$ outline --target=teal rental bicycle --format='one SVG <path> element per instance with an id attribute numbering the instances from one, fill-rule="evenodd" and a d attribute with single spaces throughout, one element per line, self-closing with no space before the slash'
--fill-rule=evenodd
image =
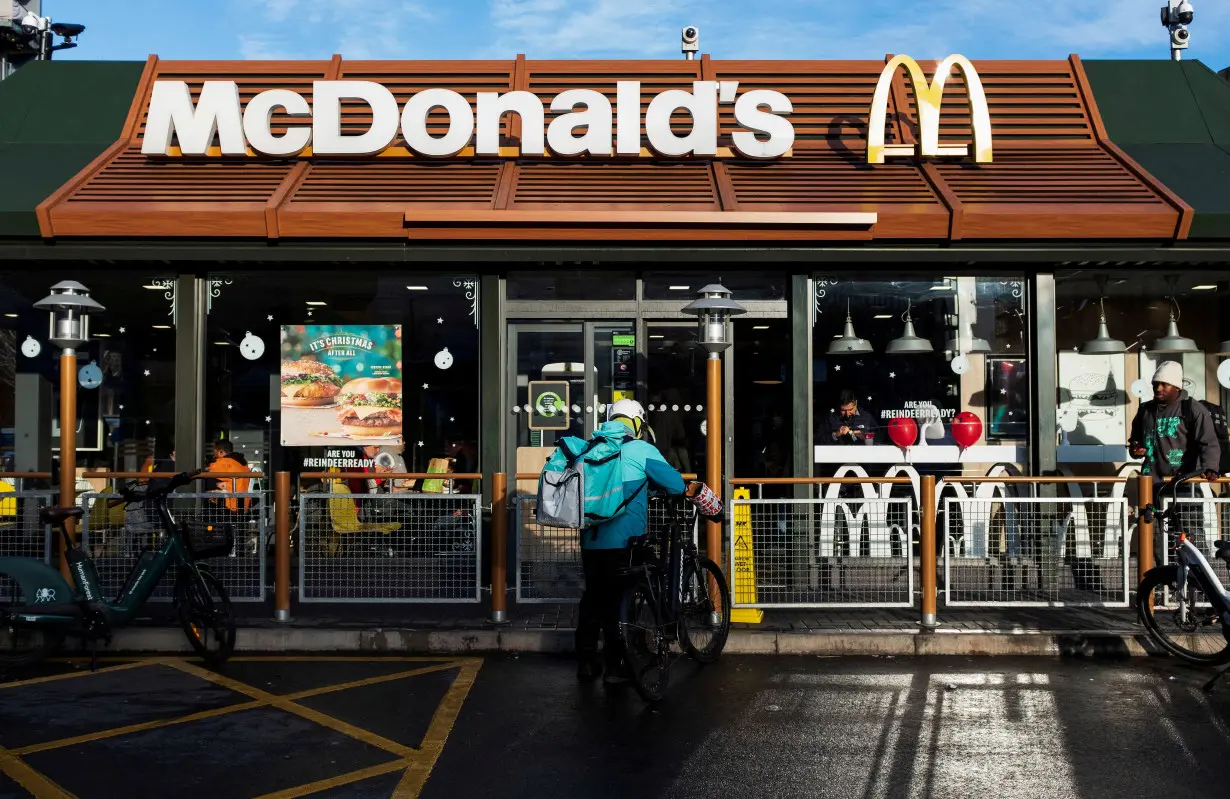
<path id="1" fill-rule="evenodd" d="M 177 566 L 174 593 L 174 610 L 192 648 L 210 665 L 220 664 L 232 654 L 235 642 L 235 624 L 229 597 L 222 583 L 201 561 L 230 553 L 235 544 L 230 524 L 177 524 L 168 507 L 168 495 L 196 480 L 203 470 L 176 475 L 163 486 L 154 488 L 128 487 L 118 499 L 106 500 L 114 505 L 153 503 L 165 534 L 159 549 L 142 551 L 115 600 L 103 599 L 97 568 L 87 552 L 72 544 L 65 522 L 83 516 L 83 508 L 42 508 L 41 519 L 62 537 L 69 569 L 76 587 L 70 587 L 58 570 L 38 558 L 0 557 L 0 668 L 33 665 L 52 654 L 69 635 L 91 646 L 92 668 L 96 668 L 98 643 L 109 644 L 114 629 L 125 626 L 136 617 L 170 567 Z"/>

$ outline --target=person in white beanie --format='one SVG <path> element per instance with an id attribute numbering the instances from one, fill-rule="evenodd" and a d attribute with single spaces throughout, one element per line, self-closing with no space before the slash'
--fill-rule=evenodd
<path id="1" fill-rule="evenodd" d="M 1141 471 L 1158 479 L 1198 472 L 1209 478 L 1217 478 L 1221 454 L 1211 415 L 1204 405 L 1192 399 L 1183 388 L 1183 368 L 1177 361 L 1163 361 L 1157 368 L 1152 380 L 1154 400 L 1142 403 L 1133 421 L 1129 445 L 1133 458 L 1143 458 Z"/>

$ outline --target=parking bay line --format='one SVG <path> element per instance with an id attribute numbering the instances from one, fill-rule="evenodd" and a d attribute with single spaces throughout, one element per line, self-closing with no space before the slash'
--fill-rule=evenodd
<path id="1" fill-rule="evenodd" d="M 232 678 L 211 679 L 222 676 L 203 670 L 204 674 L 189 673 L 250 697 L 250 701 L 167 719 L 160 719 L 17 748 L 10 751 L 15 755 L 25 755 L 72 746 L 169 726 L 197 721 L 269 706 L 279 706 L 277 700 L 291 704 L 297 700 L 358 687 L 392 681 L 452 669 L 464 665 L 465 661 L 440 663 L 436 658 L 431 666 L 312 689 L 281 696 L 262 691 Z M 149 661 L 173 667 L 181 660 L 163 658 Z M 345 723 L 334 719 L 334 725 L 323 724 L 337 729 L 335 725 Z M 289 712 L 297 712 L 281 706 Z M 389 749 L 379 744 L 373 744 L 379 747 Z M 254 692 L 261 694 L 258 698 Z"/>

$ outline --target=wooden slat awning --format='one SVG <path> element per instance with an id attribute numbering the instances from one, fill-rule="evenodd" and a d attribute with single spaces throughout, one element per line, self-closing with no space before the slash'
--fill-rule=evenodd
<path id="1" fill-rule="evenodd" d="M 1108 141 L 1079 60 L 976 62 L 987 96 L 994 133 L 994 163 L 894 161 L 874 166 L 866 164 L 867 116 L 884 61 L 600 61 L 350 62 L 336 56 L 329 62 L 165 62 L 151 57 L 120 140 L 38 207 L 43 237 L 179 237 L 466 240 L 887 241 L 1118 239 L 1164 240 L 1185 237 L 1192 210 Z M 185 80 L 195 96 L 206 79 L 235 79 L 244 102 L 267 88 L 290 88 L 310 98 L 314 79 L 372 80 L 390 88 L 400 103 L 427 87 L 453 88 L 474 104 L 478 91 L 528 90 L 548 98 L 571 87 L 597 89 L 614 101 L 617 80 L 641 80 L 644 102 L 661 90 L 690 87 L 694 80 L 739 81 L 739 92 L 770 87 L 791 97 L 796 140 L 789 156 L 768 162 L 736 158 L 667 160 L 654 158 L 596 159 L 458 157 L 441 161 L 410 157 L 373 157 L 364 159 L 150 158 L 140 153 L 140 136 L 154 80 Z M 903 68 L 894 76 L 885 141 L 911 144 L 919 138 L 912 86 Z M 961 145 L 971 140 L 963 79 L 955 72 L 945 94 L 940 143 Z M 370 122 L 370 110 L 360 104 L 343 107 L 343 130 L 358 132 Z M 735 123 L 730 103 L 719 105 L 719 147 L 729 147 Z M 521 135 L 521 120 L 510 113 L 501 123 L 501 143 L 516 146 Z M 443 133 L 443 115 L 428 118 L 429 131 Z M 676 116 L 671 125 L 684 130 L 690 120 Z M 291 121 L 275 115 L 275 133 Z M 930 78 L 935 64 L 919 62 Z"/>

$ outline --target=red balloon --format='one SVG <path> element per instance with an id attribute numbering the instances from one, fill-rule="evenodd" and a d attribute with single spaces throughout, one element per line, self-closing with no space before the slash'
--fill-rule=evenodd
<path id="1" fill-rule="evenodd" d="M 890 439 L 898 446 L 904 448 L 912 445 L 917 441 L 918 429 L 915 420 L 909 417 L 900 416 L 892 419 L 889 424 L 888 431 Z"/>
<path id="2" fill-rule="evenodd" d="M 953 438 L 960 448 L 964 449 L 973 445 L 981 438 L 983 427 L 981 420 L 972 412 L 964 411 L 955 416 L 951 426 Z"/>

